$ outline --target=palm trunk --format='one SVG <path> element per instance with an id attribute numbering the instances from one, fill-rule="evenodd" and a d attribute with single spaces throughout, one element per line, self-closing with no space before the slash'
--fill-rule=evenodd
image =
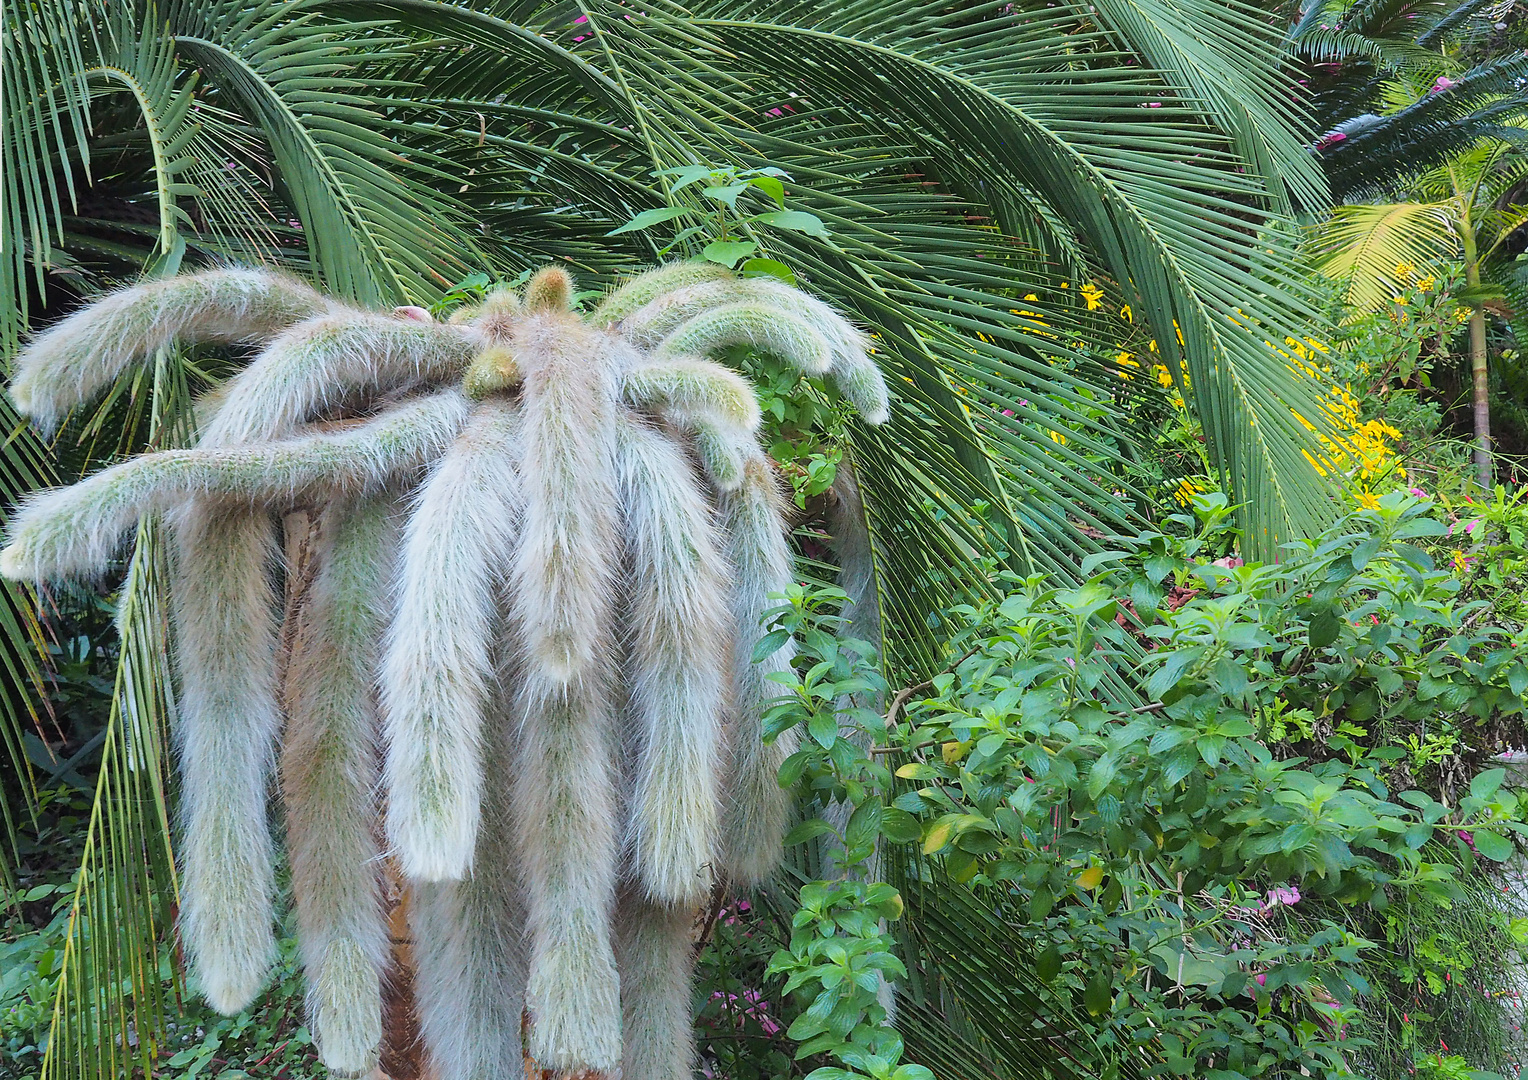
<path id="1" fill-rule="evenodd" d="M 1477 483 L 1483 494 L 1488 494 L 1493 487 L 1485 316 L 1478 304 L 1472 309 L 1469 325 L 1475 443 L 1474 456 Z M 1476 291 L 1480 284 L 1480 269 L 1473 223 L 1467 213 L 1460 224 L 1467 286 Z"/>

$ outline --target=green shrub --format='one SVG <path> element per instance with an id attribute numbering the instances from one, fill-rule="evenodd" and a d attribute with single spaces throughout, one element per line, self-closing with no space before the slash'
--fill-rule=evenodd
<path id="1" fill-rule="evenodd" d="M 1015 582 L 1009 595 L 957 609 L 951 669 L 894 698 L 888 718 L 860 709 L 849 715 L 877 748 L 840 730 L 832 702 L 867 686 L 846 645 L 810 630 L 832 601 L 802 591 L 786 618 L 807 626 L 803 690 L 772 713 L 773 727 L 804 722 L 812 738 L 784 767 L 782 781 L 804 783 L 821 804 L 845 798 L 856 807 L 841 838 L 853 863 L 880 841 L 887 878 L 900 882 L 918 916 L 900 936 L 910 964 L 912 996 L 956 968 L 966 999 L 994 1001 L 991 1017 L 967 1004 L 957 1026 L 978 1050 L 1016 1072 L 1013 1010 L 1065 1036 L 1041 1070 L 1052 1075 L 1168 1074 L 1218 1077 L 1372 1074 L 1395 1065 L 1384 996 L 1440 939 L 1385 930 L 1478 901 L 1490 865 L 1508 859 L 1525 827 L 1517 798 L 1487 759 L 1505 745 L 1521 745 L 1528 676 L 1523 631 L 1494 627 L 1484 602 L 1460 602 L 1461 574 L 1438 567 L 1425 546 L 1448 539 L 1429 502 L 1397 493 L 1270 566 L 1224 558 L 1225 499 L 1199 499 L 1200 521 L 1182 517 L 1088 561 L 1086 584 L 1059 590 L 1038 577 Z M 807 885 L 790 950 L 775 966 L 801 975 L 802 1055 L 827 1052 L 856 1074 L 885 1074 L 903 1049 L 898 1039 L 875 1059 L 874 972 L 901 977 L 874 919 L 902 906 L 878 886 L 856 881 Z M 952 959 L 917 920 L 967 909 L 997 950 Z M 1407 1013 L 1416 1067 L 1433 1068 L 1431 1037 Z M 1454 1044 L 1453 1054 L 1499 1056 L 1500 1043 Z M 1477 989 L 1506 1028 L 1499 984 Z M 1383 948 L 1390 987 L 1377 986 L 1370 957 Z M 1502 932 L 1479 947 L 1510 945 L 1506 920 L 1484 921 Z M 796 830 L 796 841 L 829 830 L 820 818 Z M 861 921 L 825 920 L 822 912 L 858 909 Z M 1459 955 L 1437 970 L 1471 970 Z"/>

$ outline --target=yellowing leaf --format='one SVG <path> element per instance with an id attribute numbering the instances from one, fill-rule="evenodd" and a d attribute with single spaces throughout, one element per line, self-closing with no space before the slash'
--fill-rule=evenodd
<path id="1" fill-rule="evenodd" d="M 1104 876 L 1104 869 L 1100 866 L 1094 866 L 1088 868 L 1081 873 L 1076 880 L 1077 887 L 1088 890 L 1094 890 L 1102 883 Z"/>
<path id="2" fill-rule="evenodd" d="M 942 821 L 933 825 L 925 836 L 923 846 L 923 853 L 927 855 L 937 852 L 949 843 L 953 830 L 953 823 L 949 821 Z"/>

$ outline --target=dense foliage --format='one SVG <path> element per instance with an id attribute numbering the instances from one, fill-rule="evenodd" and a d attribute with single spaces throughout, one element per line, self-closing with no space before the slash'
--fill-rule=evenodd
<path id="1" fill-rule="evenodd" d="M 828 388 L 745 349 L 728 357 L 759 386 L 779 470 L 796 503 L 801 582 L 781 615 L 802 640 L 805 689 L 770 721 L 804 724 L 811 741 L 785 770 L 804 807 L 785 876 L 746 898 L 721 894 L 706 915 L 696 1011 L 708 1076 L 753 1080 L 823 1071 L 818 1080 L 1132 1075 L 1465 1077 L 1515 1071 L 1517 959 L 1528 925 L 1498 870 L 1523 830 L 1512 782 L 1493 756 L 1523 744 L 1528 504 L 1513 455 L 1528 448 L 1522 134 L 1525 25 L 1516 4 L 1414 0 L 1256 8 L 1197 0 L 959 5 L 899 2 L 656 5 L 324 0 L 150 4 L 43 0 L 6 9 L 0 334 L 5 345 L 115 283 L 221 259 L 275 263 L 366 303 L 428 303 L 436 313 L 556 258 L 593 290 L 658 257 L 696 256 L 799 281 L 869 326 L 900 399 L 887 435 L 851 423 Z M 288 933 L 282 980 L 253 1012 L 217 1018 L 180 978 L 171 925 L 168 641 L 158 532 L 147 528 L 123 573 L 100 589 L 0 602 L 0 710 L 10 903 L 0 947 L 0 1076 L 36 1077 L 56 1024 L 87 1054 L 50 1064 L 50 1075 L 318 1076 Z M 11 419 L 0 456 L 4 500 L 119 454 L 189 438 L 191 399 L 243 360 L 240 350 L 165 351 L 47 447 Z M 870 602 L 833 592 L 846 518 L 872 556 Z M 1467 440 L 1483 406 L 1494 426 L 1493 488 Z"/>
<path id="2" fill-rule="evenodd" d="M 919 1059 L 962 1075 L 974 1068 L 1053 1075 L 1387 1075 L 1444 1065 L 1463 1028 L 1474 1068 L 1508 1069 L 1509 959 L 1526 941 L 1513 902 L 1476 884 L 1528 834 L 1528 823 L 1493 748 L 1521 744 L 1528 689 L 1524 624 L 1497 624 L 1486 599 L 1469 599 L 1468 557 L 1431 501 L 1397 492 L 1353 513 L 1328 535 L 1296 546 L 1280 564 L 1244 563 L 1229 552 L 1224 497 L 1196 499 L 1197 519 L 1179 515 L 1091 560 L 1084 585 L 1059 589 L 1037 578 L 1014 581 L 1008 596 L 953 611 L 955 664 L 925 684 L 893 696 L 887 716 L 834 703 L 878 688 L 857 661 L 859 645 L 832 635 L 831 594 L 798 592 L 785 621 L 804 625 L 810 665 L 799 697 L 778 706 L 771 725 L 805 723 L 813 738 L 783 770 L 822 806 L 844 799 L 855 808 L 835 837 L 852 867 L 873 863 L 903 894 L 858 876 L 803 885 L 790 939 L 768 968 L 791 976 L 780 990 L 801 1012 L 774 1012 L 803 1057 L 830 1055 L 820 1079 L 895 1075 L 903 1043 L 878 1026 L 877 975 L 902 982 L 902 1028 Z M 934 1031 L 921 1017 L 925 999 L 964 1006 L 970 1029 Z M 829 816 L 809 819 L 792 837 L 799 843 L 833 831 Z M 922 967 L 907 974 L 887 945 L 894 935 Z M 1450 910 L 1472 936 L 1448 932 Z"/>

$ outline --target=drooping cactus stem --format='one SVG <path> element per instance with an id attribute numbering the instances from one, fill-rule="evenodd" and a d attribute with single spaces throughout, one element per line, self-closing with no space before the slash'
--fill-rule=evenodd
<path id="1" fill-rule="evenodd" d="M 246 505 L 289 505 L 304 493 L 373 492 L 393 477 L 417 469 L 440 454 L 463 422 L 468 404 L 458 391 L 443 391 L 399 406 L 353 428 L 262 445 L 166 451 L 140 456 L 96 474 L 75 485 L 34 494 L 21 506 L 10 523 L 9 544 L 0 555 L 0 573 L 15 579 L 43 579 L 76 574 L 89 575 L 103 572 L 126 531 L 148 512 L 170 508 L 189 498 L 207 497 Z"/>
<path id="2" fill-rule="evenodd" d="M 633 313 L 661 297 L 692 285 L 731 279 L 732 273 L 718 264 L 699 260 L 672 263 L 641 275 L 617 289 L 602 301 L 591 317 L 596 326 L 609 326 L 620 323 Z"/>
<path id="3" fill-rule="evenodd" d="M 406 877 L 423 882 L 460 879 L 470 875 L 479 826 L 482 774 L 481 723 L 492 674 L 490 647 L 499 590 L 519 533 L 524 508 L 519 479 L 520 408 L 514 401 L 498 397 L 482 403 L 425 484 L 406 529 L 392 625 L 387 636 L 380 679 L 386 735 L 385 787 L 389 794 L 387 834 Z"/>
<path id="4" fill-rule="evenodd" d="M 730 622 L 724 600 L 728 584 L 708 506 L 682 450 L 656 430 L 622 416 L 618 430 L 622 504 L 625 510 L 626 562 L 631 571 L 628 684 L 629 709 L 637 728 L 638 765 L 629 826 L 636 867 L 650 898 L 663 903 L 699 903 L 711 890 L 706 869 L 714 854 L 722 732 L 730 672 Z"/>
<path id="5" fill-rule="evenodd" d="M 47 431 L 55 428 L 69 410 L 93 399 L 129 366 L 177 340 L 185 343 L 263 341 L 296 323 L 340 306 L 293 278 L 263 270 L 216 270 L 151 282 L 116 292 L 65 318 L 35 338 L 17 357 L 11 392 L 21 412 Z"/>
<path id="6" fill-rule="evenodd" d="M 705 312 L 683 324 L 662 340 L 654 350 L 657 356 L 715 355 L 732 346 L 746 345 L 775 355 L 807 374 L 823 374 L 833 363 L 833 345 L 820 331 L 805 320 L 764 305 L 733 304 Z"/>
<path id="7" fill-rule="evenodd" d="M 225 403 L 205 429 L 201 442 L 204 446 L 234 445 L 280 438 L 301 423 L 311 420 L 324 410 L 348 403 L 358 403 L 380 391 L 459 377 L 482 347 L 481 336 L 471 328 L 399 318 L 391 315 L 355 314 L 346 316 L 324 317 L 298 324 L 270 343 L 251 365 L 231 380 Z"/>
<path id="8" fill-rule="evenodd" d="M 646 364 L 627 371 L 623 377 L 622 392 L 624 400 L 638 408 L 668 408 L 680 410 L 687 415 L 711 415 L 713 420 L 752 432 L 760 423 L 760 412 L 756 396 L 747 381 L 725 367 L 708 361 L 689 358 L 677 358 L 659 363 Z"/>
<path id="9" fill-rule="evenodd" d="M 287 824 L 286 832 L 299 941 L 307 987 L 307 1018 L 324 1064 L 336 1075 L 357 1077 L 376 1067 L 382 1031 L 381 977 L 389 955 L 389 934 L 382 902 L 378 846 L 374 837 L 377 731 L 373 679 L 386 598 L 377 585 L 388 580 L 397 543 L 397 501 L 386 495 L 353 503 L 344 498 L 331 501 L 319 519 L 318 572 L 299 609 L 287 617 L 299 619 L 285 676 L 287 725 L 280 765 Z"/>
<path id="10" fill-rule="evenodd" d="M 788 640 L 766 658 L 754 663 L 753 653 L 769 629 L 764 624 L 766 613 L 784 603 L 779 598 L 794 580 L 782 498 L 770 463 L 757 449 L 745 460 L 743 481 L 736 491 L 722 493 L 719 502 L 732 581 L 731 604 L 736 635 L 732 664 L 733 700 L 729 723 L 730 767 L 724 786 L 728 803 L 723 813 L 722 865 L 730 881 L 745 889 L 764 880 L 779 862 L 790 809 L 790 794 L 779 786 L 779 768 L 796 749 L 797 735 L 792 731 L 782 732 L 766 744 L 760 722 L 769 702 L 790 691 L 770 676 L 793 678 L 793 646 Z"/>
<path id="11" fill-rule="evenodd" d="M 280 719 L 276 701 L 274 599 L 267 576 L 275 556 L 271 523 L 265 514 L 196 499 L 170 518 L 176 544 L 175 576 L 172 585 L 181 684 L 179 746 L 182 775 L 180 936 L 205 997 L 219 1013 L 236 1014 L 250 1004 L 263 986 L 275 949 L 272 902 L 274 853 L 265 807 Z"/>

